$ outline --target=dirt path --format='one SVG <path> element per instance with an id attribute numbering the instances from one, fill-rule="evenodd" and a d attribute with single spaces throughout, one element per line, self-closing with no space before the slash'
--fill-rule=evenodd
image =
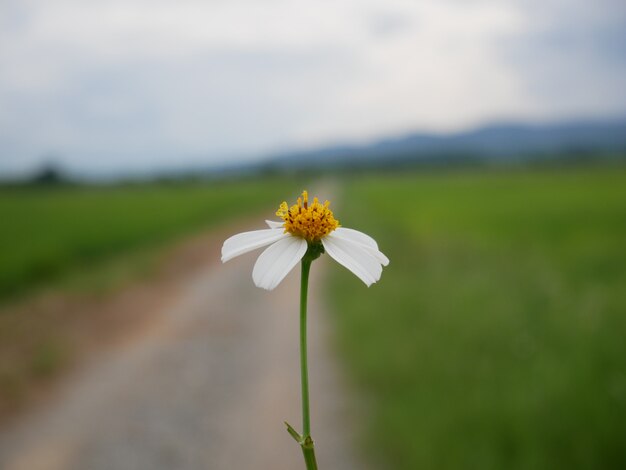
<path id="1" fill-rule="evenodd" d="M 0 468 L 7 470 L 98 470 L 299 469 L 303 467 L 299 448 L 284 430 L 283 419 L 300 429 L 298 342 L 298 277 L 297 269 L 272 293 L 253 287 L 251 273 L 256 253 L 224 264 L 213 263 L 193 276 L 162 315 L 158 323 L 130 341 L 92 359 L 66 381 L 52 402 L 33 410 L 0 433 Z M 310 364 L 313 435 L 316 440 L 320 469 L 363 469 L 350 449 L 353 432 L 350 426 L 349 406 L 335 359 L 329 354 L 327 317 L 320 300 L 320 282 L 327 260 L 314 263 L 310 296 Z"/>

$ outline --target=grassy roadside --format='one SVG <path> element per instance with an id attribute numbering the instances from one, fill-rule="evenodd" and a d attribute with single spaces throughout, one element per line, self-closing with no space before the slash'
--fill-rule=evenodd
<path id="1" fill-rule="evenodd" d="M 286 187 L 293 189 L 294 185 L 283 180 L 266 179 L 227 183 L 162 185 L 153 184 L 122 187 L 80 187 L 0 189 L 0 220 L 4 221 L 0 235 L 0 300 L 11 298 L 35 286 L 49 283 L 76 273 L 92 272 L 93 268 L 108 263 L 112 256 L 131 254 L 147 247 L 159 245 L 191 231 L 210 227 L 236 217 L 240 217 L 265 207 L 272 207 L 284 198 Z"/>
<path id="2" fill-rule="evenodd" d="M 395 469 L 435 468 L 442 469 L 475 468 L 485 469 L 624 468 L 626 459 L 623 437 L 626 433 L 626 244 L 626 175 L 623 170 L 599 170 L 560 172 L 548 170 L 510 173 L 447 173 L 358 178 L 350 181 L 342 197 L 341 224 L 371 233 L 392 261 L 380 283 L 367 290 L 345 271 L 334 269 L 330 289 L 336 308 L 339 342 L 357 386 L 370 398 L 370 423 L 363 437 L 373 456 Z"/>

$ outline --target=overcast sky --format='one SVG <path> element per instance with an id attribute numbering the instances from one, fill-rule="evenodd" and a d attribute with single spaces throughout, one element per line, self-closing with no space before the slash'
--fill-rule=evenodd
<path id="1" fill-rule="evenodd" d="M 315 0 L 106 0 L 0 0 L 0 175 L 22 174 L 51 159 L 81 173 L 141 172 L 157 168 L 218 164 L 239 159 L 261 157 L 277 150 L 313 146 L 342 141 L 362 141 L 413 130 L 452 131 L 500 120 L 553 120 L 626 114 L 626 2 L 622 0 Z"/>

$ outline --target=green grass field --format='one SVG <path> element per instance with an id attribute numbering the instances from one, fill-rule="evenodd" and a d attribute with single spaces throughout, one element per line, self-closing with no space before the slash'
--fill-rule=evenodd
<path id="1" fill-rule="evenodd" d="M 570 171 L 448 172 L 358 177 L 348 180 L 335 213 L 343 225 L 371 233 L 391 260 L 380 282 L 368 289 L 341 267 L 332 268 L 329 287 L 336 314 L 338 344 L 365 408 L 364 448 L 387 469 L 564 469 L 626 468 L 626 340 L 626 173 L 623 169 Z M 217 184 L 153 185 L 101 188 L 0 189 L 0 302 L 27 293 L 38 286 L 54 284 L 78 272 L 98 273 L 112 259 L 132 259 L 133 254 L 158 247 L 180 236 L 263 210 L 270 215 L 279 202 L 301 190 L 297 181 L 269 180 Z M 46 340 L 64 325 L 40 325 L 41 337 L 28 333 L 33 350 L 20 365 L 11 361 L 11 370 L 0 367 L 0 399 L 41 371 L 56 370 L 65 359 Z M 19 334 L 1 328 L 4 349 L 11 350 L 10 341 L 23 343 L 25 331 Z"/>
<path id="2" fill-rule="evenodd" d="M 0 189 L 0 218 L 2 225 L 0 232 L 0 300 L 12 297 L 38 284 L 48 283 L 79 267 L 91 267 L 110 257 L 169 240 L 194 230 L 215 225 L 259 210 L 276 206 L 288 193 L 295 191 L 295 184 L 269 179 L 261 181 L 242 181 L 234 183 L 219 183 L 168 185 L 143 185 L 120 187 L 77 187 Z"/>
<path id="3" fill-rule="evenodd" d="M 337 216 L 344 226 L 358 228 L 374 236 L 391 261 L 380 282 L 368 289 L 344 269 L 335 268 L 329 286 L 335 304 L 339 346 L 353 372 L 354 386 L 365 395 L 367 423 L 362 442 L 372 458 L 385 462 L 385 468 L 401 469 L 626 469 L 626 173 L 623 169 L 603 170 L 573 171 L 467 172 L 355 178 L 346 185 Z"/>

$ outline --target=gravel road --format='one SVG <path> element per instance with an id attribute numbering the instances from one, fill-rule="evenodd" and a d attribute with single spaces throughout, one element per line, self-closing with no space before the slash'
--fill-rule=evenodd
<path id="1" fill-rule="evenodd" d="M 256 254 L 250 254 L 225 264 L 213 263 L 193 276 L 156 323 L 130 341 L 97 355 L 66 380 L 51 401 L 32 410 L 0 433 L 0 469 L 11 470 L 178 470 L 303 469 L 303 463 L 299 448 L 284 429 L 284 419 L 300 429 L 298 326 L 299 273 L 297 267 L 276 290 L 268 293 L 253 286 L 251 272 Z M 329 332 L 327 314 L 318 294 L 327 259 L 313 264 L 310 294 L 309 331 L 312 430 L 321 469 L 343 470 L 365 468 L 352 450 L 354 431 L 350 405 L 336 360 L 328 348 Z"/>

